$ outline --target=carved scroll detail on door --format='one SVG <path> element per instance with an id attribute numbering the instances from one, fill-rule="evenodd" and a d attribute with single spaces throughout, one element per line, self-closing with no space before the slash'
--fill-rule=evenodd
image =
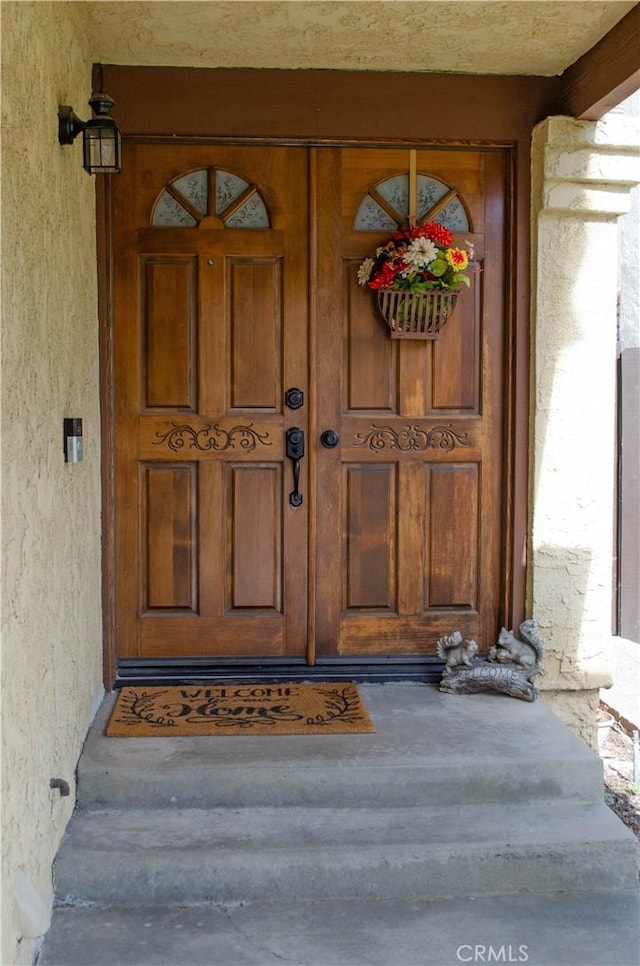
<path id="1" fill-rule="evenodd" d="M 218 424 L 208 425 L 199 430 L 187 424 L 179 425 L 171 423 L 171 428 L 164 433 L 157 432 L 155 436 L 160 438 L 152 445 L 160 445 L 165 444 L 173 451 L 178 451 L 187 446 L 203 452 L 222 451 L 238 447 L 246 452 L 254 451 L 258 444 L 268 446 L 272 445 L 268 433 L 261 434 L 252 428 L 254 424 L 244 425 L 237 425 L 228 431 L 220 428 Z"/>
<path id="2" fill-rule="evenodd" d="M 456 433 L 450 426 L 436 426 L 426 430 L 415 424 L 408 424 L 400 432 L 389 426 L 378 426 L 374 424 L 368 433 L 357 434 L 356 439 L 360 441 L 352 443 L 354 447 L 368 446 L 372 451 L 376 452 L 389 448 L 405 452 L 416 451 L 438 448 L 447 452 L 453 450 L 457 446 L 465 447 L 472 445 L 467 440 L 468 433 Z"/>

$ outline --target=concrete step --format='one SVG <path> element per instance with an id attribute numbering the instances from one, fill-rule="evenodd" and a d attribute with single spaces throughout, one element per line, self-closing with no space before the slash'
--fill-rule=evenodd
<path id="1" fill-rule="evenodd" d="M 637 879 L 634 838 L 604 805 L 554 801 L 515 806 L 504 804 L 482 809 L 468 805 L 393 808 L 378 807 L 342 808 L 277 807 L 262 808 L 81 810 L 75 815 L 54 867 L 56 894 L 61 901 L 213 902 L 284 901 L 292 899 L 400 899 L 509 894 L 519 892 L 605 891 L 632 888 Z"/>
<path id="2" fill-rule="evenodd" d="M 558 799 L 585 802 L 602 802 L 602 761 L 540 702 L 529 704 L 497 695 L 451 696 L 423 684 L 361 685 L 362 694 L 377 730 L 375 734 L 281 737 L 107 738 L 103 734 L 114 698 L 107 699 L 88 738 L 78 769 L 80 807 L 178 807 L 195 808 L 264 806 L 357 807 L 367 802 L 382 807 L 400 807 L 484 803 L 525 803 Z"/>
<path id="3" fill-rule="evenodd" d="M 517 963 L 541 966 L 636 966 L 640 960 L 640 932 L 638 920 L 638 894 L 634 892 L 595 894 L 512 895 L 508 897 L 425 900 L 300 901 L 229 904 L 212 903 L 139 905 L 130 903 L 55 908 L 51 927 L 38 958 L 38 966 L 174 966 L 181 963 L 214 966 L 261 966 L 291 964 L 312 966 L 458 966 L 462 963 Z"/>
<path id="4" fill-rule="evenodd" d="M 90 733 L 78 767 L 79 802 L 54 866 L 56 894 L 60 902 L 225 903 L 349 900 L 422 900 L 448 896 L 487 896 L 519 893 L 604 892 L 633 888 L 637 885 L 636 840 L 603 803 L 602 762 L 540 702 L 529 704 L 494 695 L 456 697 L 421 684 L 362 685 L 363 696 L 376 728 L 375 734 L 274 737 L 104 738 L 104 730 L 114 699 L 107 699 Z"/>

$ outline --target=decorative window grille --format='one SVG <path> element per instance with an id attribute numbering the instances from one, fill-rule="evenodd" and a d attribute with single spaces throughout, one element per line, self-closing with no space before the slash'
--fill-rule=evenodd
<path id="1" fill-rule="evenodd" d="M 206 220 L 214 216 L 219 227 L 238 229 L 269 229 L 271 225 L 267 207 L 256 185 L 234 173 L 216 168 L 207 168 L 193 171 L 180 175 L 165 186 L 155 203 L 151 219 L 151 227 L 192 228 L 208 226 Z"/>
<path id="2" fill-rule="evenodd" d="M 356 231 L 371 232 L 387 232 L 397 230 L 407 223 L 409 216 L 409 172 L 395 175 L 369 188 L 358 209 L 354 226 Z M 416 222 L 436 221 L 454 232 L 472 231 L 469 215 L 455 188 L 435 177 L 418 173 L 416 189 Z"/>

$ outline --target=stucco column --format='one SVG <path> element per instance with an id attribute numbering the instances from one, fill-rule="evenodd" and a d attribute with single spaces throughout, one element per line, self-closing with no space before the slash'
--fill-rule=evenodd
<path id="1" fill-rule="evenodd" d="M 536 127 L 533 139 L 533 227 L 532 406 L 532 526 L 530 556 L 530 608 L 549 644 L 539 685 L 547 702 L 590 743 L 594 742 L 598 689 L 611 684 L 607 658 L 612 619 L 612 562 L 614 513 L 616 314 L 618 285 L 618 217 L 628 209 L 629 191 L 640 179 L 637 131 L 621 116 L 612 115 L 600 122 L 581 122 L 565 117 L 551 117 Z"/>

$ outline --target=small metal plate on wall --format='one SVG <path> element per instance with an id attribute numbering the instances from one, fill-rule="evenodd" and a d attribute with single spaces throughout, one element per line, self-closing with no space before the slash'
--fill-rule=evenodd
<path id="1" fill-rule="evenodd" d="M 302 390 L 292 387 L 285 392 L 285 402 L 288 408 L 295 410 L 299 409 L 304 403 L 304 394 Z"/>

